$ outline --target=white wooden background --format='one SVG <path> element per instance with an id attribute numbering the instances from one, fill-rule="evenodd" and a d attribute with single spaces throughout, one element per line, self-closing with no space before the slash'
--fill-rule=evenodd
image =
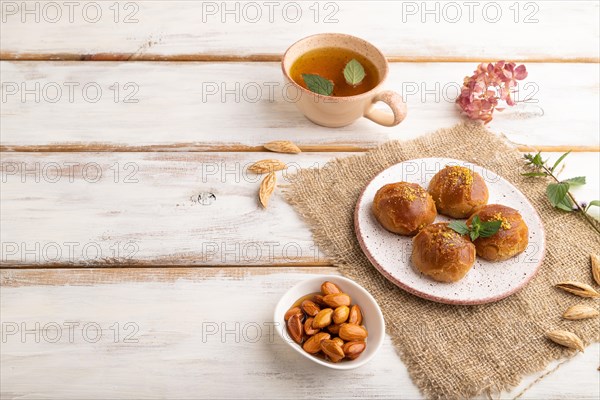
<path id="1" fill-rule="evenodd" d="M 339 391 L 340 372 L 318 369 L 291 352 L 267 330 L 275 302 L 288 287 L 313 274 L 338 274 L 328 258 L 315 247 L 308 228 L 277 192 L 268 210 L 261 210 L 256 200 L 257 178 L 244 172 L 249 163 L 274 156 L 290 163 L 289 174 L 300 167 L 320 167 L 332 159 L 363 151 L 387 140 L 412 138 L 462 120 L 453 102 L 459 83 L 483 60 L 511 59 L 526 63 L 529 73 L 518 97 L 526 102 L 496 115 L 489 128 L 503 133 L 523 151 L 543 150 L 552 160 L 571 148 L 563 176 L 587 175 L 589 183 L 575 192 L 581 202 L 600 198 L 599 3 L 594 1 L 478 2 L 470 12 L 465 2 L 299 2 L 275 2 L 271 17 L 265 2 L 117 1 L 78 2 L 71 14 L 63 2 L 0 1 L 0 64 L 2 97 L 0 115 L 0 226 L 1 256 L 0 317 L 2 324 L 0 391 L 2 398 L 318 398 L 363 397 L 415 399 L 421 396 L 388 340 L 369 366 L 342 373 L 345 390 Z M 382 49 L 392 62 L 388 87 L 402 93 L 409 105 L 409 118 L 397 128 L 383 128 L 365 120 L 335 131 L 309 124 L 283 96 L 278 58 L 289 44 L 309 34 L 328 31 L 345 32 L 366 38 Z M 598 398 L 600 394 L 600 347 L 596 343 L 524 392 L 523 398 Z M 305 152 L 299 155 L 275 155 L 263 152 L 262 143 L 279 139 L 294 140 Z M 542 374 L 535 374 L 502 398 L 516 397 Z M 67 324 L 78 323 L 71 339 Z M 215 335 L 205 335 L 215 325 L 219 330 Z M 263 16 L 254 22 L 256 6 Z M 455 21 L 457 6 L 463 16 Z M 102 334 L 94 343 L 98 326 Z"/>

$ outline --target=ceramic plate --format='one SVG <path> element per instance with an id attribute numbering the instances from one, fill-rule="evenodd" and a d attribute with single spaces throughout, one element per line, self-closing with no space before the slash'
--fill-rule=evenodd
<path id="1" fill-rule="evenodd" d="M 388 279 L 404 290 L 423 298 L 443 303 L 469 305 L 493 302 L 504 298 L 519 290 L 533 278 L 542 262 L 545 251 L 545 236 L 541 220 L 532 205 L 520 191 L 507 181 L 493 172 L 471 163 L 452 159 L 427 158 L 412 160 L 397 164 L 383 171 L 368 184 L 358 201 L 355 212 L 355 230 L 362 249 L 373 265 Z M 518 210 L 529 228 L 529 244 L 524 252 L 508 260 L 500 262 L 490 262 L 477 258 L 474 266 L 462 280 L 454 283 L 442 283 L 432 280 L 415 269 L 410 260 L 412 248 L 412 238 L 398 235 L 385 230 L 374 217 L 371 210 L 373 199 L 378 189 L 385 184 L 402 181 L 419 184 L 426 189 L 432 176 L 447 165 L 459 165 L 464 166 L 480 174 L 486 182 L 489 190 L 489 204 L 502 204 Z M 446 222 L 452 219 L 439 215 L 435 222 Z"/>

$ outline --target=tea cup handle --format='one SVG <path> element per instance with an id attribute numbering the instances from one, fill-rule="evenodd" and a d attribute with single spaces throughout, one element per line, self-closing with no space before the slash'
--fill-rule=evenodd
<path id="1" fill-rule="evenodd" d="M 392 91 L 383 91 L 374 96 L 372 100 L 372 103 L 364 115 L 367 118 L 381 125 L 389 127 L 395 126 L 401 123 L 405 119 L 407 112 L 407 107 L 400 94 Z M 386 103 L 391 109 L 392 113 L 387 112 L 373 107 L 374 104 L 380 101 Z"/>

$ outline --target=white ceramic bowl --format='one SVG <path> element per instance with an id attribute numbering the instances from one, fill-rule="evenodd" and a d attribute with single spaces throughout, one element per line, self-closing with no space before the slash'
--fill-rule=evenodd
<path id="1" fill-rule="evenodd" d="M 274 312 L 274 320 L 279 334 L 290 347 L 305 357 L 316 363 L 333 369 L 346 370 L 357 368 L 367 363 L 376 354 L 383 342 L 385 334 L 385 323 L 381 310 L 373 297 L 362 287 L 356 283 L 346 278 L 333 275 L 324 275 L 311 278 L 301 282 L 287 291 L 278 302 Z M 325 281 L 330 281 L 337 285 L 352 298 L 352 304 L 358 304 L 363 312 L 363 324 L 368 332 L 367 345 L 365 351 L 355 360 L 346 360 L 336 363 L 318 358 L 304 351 L 301 346 L 294 342 L 287 333 L 284 319 L 284 315 L 299 298 L 311 293 L 320 292 L 320 286 Z"/>

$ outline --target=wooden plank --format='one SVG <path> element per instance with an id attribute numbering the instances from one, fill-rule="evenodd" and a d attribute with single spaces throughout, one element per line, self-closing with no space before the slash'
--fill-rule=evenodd
<path id="1" fill-rule="evenodd" d="M 89 266 L 115 267 L 231 265 L 329 265 L 330 261 L 315 246 L 309 229 L 281 196 L 278 188 L 268 209 L 262 209 L 256 200 L 260 178 L 246 171 L 247 166 L 260 159 L 275 157 L 288 163 L 288 170 L 278 174 L 280 187 L 288 183 L 287 177 L 299 168 L 322 166 L 335 157 L 344 157 L 345 153 L 303 153 L 299 155 L 276 155 L 272 153 L 2 153 L 0 204 L 1 261 L 4 267 L 66 267 Z M 563 178 L 587 174 L 588 184 L 573 190 L 579 202 L 600 199 L 600 153 L 574 153 L 567 158 Z M 546 154 L 552 160 L 558 157 L 558 153 Z"/>
<path id="2" fill-rule="evenodd" d="M 310 232 L 277 190 L 268 209 L 264 211 L 258 202 L 258 188 L 262 177 L 246 171 L 248 166 L 261 159 L 274 157 L 273 153 L 42 153 L 2 153 L 2 228 L 2 262 L 24 266 L 43 264 L 51 266 L 68 264 L 111 266 L 115 264 L 148 265 L 316 265 L 329 263 L 313 244 Z M 299 156 L 282 155 L 276 157 L 289 163 L 287 173 L 291 174 L 299 168 L 318 166 L 341 154 L 318 153 Z M 286 184 L 285 174 L 280 174 L 279 185 Z M 30 208 L 39 210 L 32 214 Z"/>
<path id="3" fill-rule="evenodd" d="M 37 53 L 26 54 L 18 53 L 0 52 L 0 60 L 9 61 L 43 61 L 47 62 L 64 61 L 93 61 L 97 62 L 106 61 L 153 62 L 280 62 L 283 55 L 254 54 L 246 56 L 201 54 L 179 55 L 167 55 L 145 54 L 135 55 L 124 53 L 109 53 L 87 54 L 83 55 L 66 53 L 48 55 Z M 440 57 L 425 56 L 421 57 L 403 56 L 385 56 L 389 63 L 429 63 L 433 62 L 454 63 L 464 62 L 477 63 L 484 61 L 492 62 L 499 61 L 493 58 L 461 57 L 444 56 Z M 574 63 L 598 63 L 600 59 L 591 57 L 563 58 L 557 57 L 524 58 L 523 59 L 513 58 L 509 60 L 521 63 L 559 63 L 563 64 Z"/>
<path id="4" fill-rule="evenodd" d="M 387 88 L 402 92 L 408 104 L 408 118 L 396 128 L 385 128 L 363 118 L 346 128 L 328 129 L 312 124 L 299 113 L 292 101 L 285 93 L 278 63 L 154 63 L 2 62 L 3 104 L 0 114 L 1 150 L 8 151 L 193 151 L 253 150 L 268 141 L 285 139 L 294 141 L 306 149 L 322 148 L 336 150 L 365 149 L 391 139 L 407 139 L 460 122 L 462 118 L 454 102 L 465 75 L 471 73 L 476 65 L 471 63 L 398 63 L 392 65 Z M 577 146 L 596 151 L 600 145 L 599 99 L 597 95 L 600 72 L 600 64 L 531 64 L 528 81 L 522 84 L 518 100 L 529 100 L 497 114 L 489 126 L 493 131 L 505 133 L 514 143 L 526 146 Z"/>
<path id="5" fill-rule="evenodd" d="M 21 398 L 77 399 L 84 398 L 261 398 L 295 399 L 300 398 L 340 398 L 340 379 L 343 378 L 343 397 L 415 399 L 421 397 L 387 336 L 377 356 L 367 366 L 341 374 L 337 371 L 319 368 L 289 349 L 285 343 L 271 333 L 273 308 L 282 294 L 295 283 L 315 275 L 338 274 L 334 268 L 296 268 L 160 269 L 151 268 L 135 269 L 0 270 L 0 310 L 3 337 L 0 374 L 2 381 L 1 396 L 6 399 Z M 536 383 L 523 395 L 524 399 L 596 399 L 600 394 L 597 372 L 600 345 L 594 344 L 546 378 Z M 537 379 L 540 373 L 525 378 L 519 386 L 509 393 L 503 393 L 501 398 L 512 398 Z"/>
<path id="6" fill-rule="evenodd" d="M 56 152 L 60 153 L 71 152 L 89 152 L 93 153 L 102 152 L 124 152 L 128 153 L 135 152 L 177 152 L 181 151 L 186 152 L 261 152 L 267 150 L 262 146 L 227 145 L 217 146 L 213 146 L 207 149 L 200 149 L 196 146 L 186 147 L 186 150 L 182 150 L 182 146 L 176 145 L 140 146 L 114 147 L 114 146 L 99 144 L 80 144 L 54 145 L 51 144 L 47 145 L 5 146 L 0 145 L 0 152 Z M 532 152 L 536 151 L 545 152 L 596 152 L 600 151 L 600 146 L 592 145 L 572 146 L 574 145 L 515 145 L 518 150 L 524 152 Z M 377 146 L 361 146 L 328 144 L 329 145 L 299 145 L 298 147 L 304 152 L 348 153 L 353 152 L 359 153 L 371 150 Z"/>
<path id="7" fill-rule="evenodd" d="M 208 281 L 238 281 L 264 279 L 269 275 L 283 277 L 282 285 L 307 276 L 319 274 L 328 275 L 339 275 L 338 268 L 330 266 L 283 267 L 263 266 L 256 266 L 252 268 L 242 267 L 197 268 L 183 267 L 164 268 L 156 267 L 147 267 L 135 269 L 129 268 L 109 268 L 31 269 L 0 269 L 0 282 L 3 288 L 25 288 L 33 286 L 61 287 L 70 286 L 90 286 L 109 285 L 125 283 L 136 284 L 158 283 L 173 285 L 180 281 L 189 281 L 195 283 L 202 283 Z"/>
<path id="8" fill-rule="evenodd" d="M 229 2 L 206 1 L 78 2 L 75 6 L 60 2 L 35 2 L 2 1 L 3 33 L 0 43 L 2 59 L 42 59 L 161 60 L 200 60 L 218 57 L 244 59 L 252 58 L 271 59 L 278 56 L 292 43 L 306 35 L 323 32 L 346 32 L 366 39 L 377 45 L 388 55 L 404 61 L 414 59 L 433 61 L 452 60 L 457 61 L 506 58 L 527 60 L 598 61 L 599 53 L 598 3 L 589 1 L 483 2 L 437 2 L 429 4 L 417 1 L 390 2 L 386 1 L 256 2 L 241 1 Z"/>

